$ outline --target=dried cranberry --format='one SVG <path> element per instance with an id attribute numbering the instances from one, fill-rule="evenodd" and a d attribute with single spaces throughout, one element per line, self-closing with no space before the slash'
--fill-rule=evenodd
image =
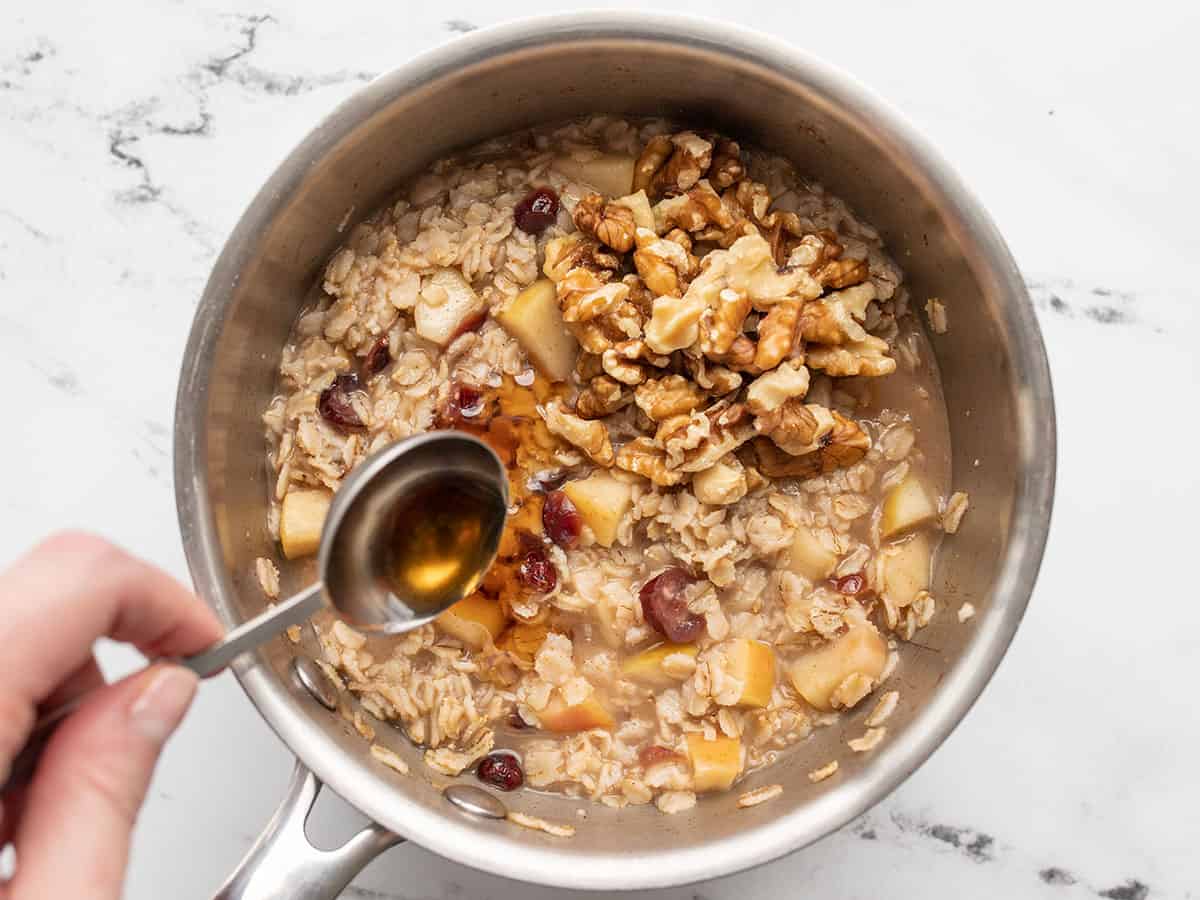
<path id="1" fill-rule="evenodd" d="M 364 360 L 363 369 L 368 377 L 376 375 L 389 365 L 391 361 L 389 344 L 386 337 L 381 337 L 369 350 Z"/>
<path id="2" fill-rule="evenodd" d="M 517 712 L 510 713 L 508 720 L 508 725 L 515 730 L 526 730 L 529 726 Z"/>
<path id="3" fill-rule="evenodd" d="M 451 386 L 445 407 L 438 414 L 438 424 L 443 427 L 453 428 L 463 425 L 484 426 L 488 420 L 483 416 L 486 406 L 485 398 L 481 390 L 469 385 L 456 383 Z"/>
<path id="4" fill-rule="evenodd" d="M 523 231 L 530 234 L 539 234 L 555 222 L 559 208 L 559 200 L 555 191 L 548 187 L 538 187 L 528 194 L 515 206 L 514 215 L 516 226 Z"/>
<path id="5" fill-rule="evenodd" d="M 861 593 L 865 586 L 865 579 L 862 573 L 853 573 L 834 580 L 834 584 L 837 591 L 843 594 L 852 596 Z"/>
<path id="6" fill-rule="evenodd" d="M 483 394 L 477 389 L 461 384 L 455 391 L 454 403 L 461 418 L 476 418 L 482 413 L 484 406 Z"/>
<path id="7" fill-rule="evenodd" d="M 650 745 L 642 749 L 639 753 L 639 761 L 644 768 L 648 768 L 659 763 L 681 759 L 680 755 L 674 751 L 659 745 Z"/>
<path id="8" fill-rule="evenodd" d="M 685 590 L 694 580 L 687 571 L 679 567 L 671 567 L 644 584 L 639 594 L 645 621 L 651 628 L 667 637 L 671 642 L 684 643 L 696 640 L 704 630 L 705 620 L 688 609 Z"/>
<path id="9" fill-rule="evenodd" d="M 554 543 L 565 549 L 571 549 L 577 545 L 583 524 L 581 516 L 570 498 L 562 491 L 557 490 L 548 494 L 543 505 L 542 515 L 543 527 L 546 534 Z"/>
<path id="10" fill-rule="evenodd" d="M 353 374 L 344 374 L 338 376 L 331 385 L 322 392 L 319 398 L 318 409 L 324 419 L 344 431 L 360 431 L 365 429 L 365 425 L 351 402 L 351 394 L 361 390 L 357 376 Z"/>
<path id="11" fill-rule="evenodd" d="M 490 754 L 482 759 L 477 766 L 476 773 L 479 780 L 502 791 L 512 791 L 522 786 L 524 777 L 519 759 L 512 753 L 500 751 Z"/>
<path id="12" fill-rule="evenodd" d="M 521 562 L 518 572 L 519 579 L 525 586 L 542 593 L 547 593 L 553 590 L 557 583 L 557 571 L 542 549 L 535 549 L 525 555 Z"/>

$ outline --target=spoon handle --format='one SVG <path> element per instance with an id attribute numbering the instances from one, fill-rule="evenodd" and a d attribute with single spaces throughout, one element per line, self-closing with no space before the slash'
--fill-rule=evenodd
<path id="1" fill-rule="evenodd" d="M 192 656 L 162 660 L 188 668 L 202 679 L 219 673 L 237 656 L 252 649 L 290 626 L 305 621 L 324 604 L 323 584 L 318 582 L 299 593 L 271 607 L 228 633 L 223 639 L 206 650 Z M 0 786 L 0 795 L 28 782 L 46 745 L 57 726 L 81 705 L 91 693 L 86 692 L 43 713 L 33 728 L 25 745 L 13 760 L 8 778 Z"/>
<path id="2" fill-rule="evenodd" d="M 264 641 L 291 626 L 304 621 L 324 605 L 323 583 L 318 582 L 285 600 L 268 608 L 261 613 L 226 634 L 223 639 L 206 650 L 194 655 L 170 660 L 189 669 L 202 679 L 219 673 L 237 656 L 256 647 Z"/>

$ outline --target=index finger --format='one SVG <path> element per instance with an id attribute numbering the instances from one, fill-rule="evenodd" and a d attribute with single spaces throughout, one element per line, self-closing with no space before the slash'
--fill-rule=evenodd
<path id="1" fill-rule="evenodd" d="M 13 636 L 0 659 L 0 685 L 33 705 L 42 702 L 59 683 L 89 660 L 95 640 L 101 635 L 132 644 L 148 656 L 185 655 L 200 651 L 219 639 L 223 630 L 212 611 L 169 575 L 102 539 L 86 533 L 67 532 L 44 541 L 0 577 L 0 633 Z"/>

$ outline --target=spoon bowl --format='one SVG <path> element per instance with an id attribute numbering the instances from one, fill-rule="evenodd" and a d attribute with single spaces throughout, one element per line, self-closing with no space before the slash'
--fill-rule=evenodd
<path id="1" fill-rule="evenodd" d="M 323 524 L 318 557 L 319 581 L 236 628 L 212 649 L 177 661 L 204 677 L 221 670 L 237 656 L 291 625 L 306 620 L 328 600 L 342 618 L 361 630 L 396 634 L 421 626 L 472 592 L 494 560 L 507 513 L 508 483 L 504 466 L 492 450 L 480 440 L 464 432 L 438 431 L 408 438 L 378 451 L 350 472 L 335 495 Z M 445 569 L 439 577 L 431 577 L 430 562 Z"/>
<path id="2" fill-rule="evenodd" d="M 463 432 L 439 431 L 413 437 L 382 450 L 355 468 L 335 495 L 323 528 L 318 564 L 327 597 L 343 618 L 361 630 L 397 633 L 422 625 L 474 590 L 496 555 L 507 512 L 508 500 L 506 469 L 493 451 L 481 441 Z"/>

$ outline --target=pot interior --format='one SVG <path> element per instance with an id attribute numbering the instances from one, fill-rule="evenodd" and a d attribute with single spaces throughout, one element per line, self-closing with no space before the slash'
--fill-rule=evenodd
<path id="1" fill-rule="evenodd" d="M 931 338 L 943 380 L 953 451 L 953 489 L 969 491 L 972 506 L 958 535 L 943 544 L 933 590 L 940 612 L 915 645 L 905 645 L 891 685 L 902 693 L 885 742 L 871 754 L 850 754 L 844 741 L 861 733 L 869 702 L 740 788 L 782 783 L 784 795 L 757 808 L 734 811 L 737 792 L 702 799 L 693 811 L 668 818 L 650 806 L 611 810 L 581 801 L 523 793 L 507 798 L 513 808 L 576 825 L 577 837 L 565 841 L 504 824 L 472 820 L 450 809 L 431 784 L 419 752 L 397 733 L 380 737 L 409 760 L 414 775 L 400 778 L 370 759 L 364 743 L 343 719 L 322 709 L 288 679 L 287 665 L 297 649 L 282 637 L 239 665 L 238 673 L 255 702 L 292 749 L 333 788 L 380 822 L 446 856 L 511 877 L 577 887 L 650 887 L 714 876 L 778 855 L 824 835 L 874 803 L 925 759 L 965 712 L 999 661 L 1028 599 L 1047 525 L 1053 469 L 1053 415 L 1043 351 L 1027 299 L 1009 255 L 985 216 L 886 109 L 819 63 L 745 33 L 673 20 L 572 17 L 470 35 L 378 80 L 334 112 L 277 171 L 234 231 L 207 287 L 181 382 L 177 443 L 177 480 L 185 544 L 197 583 L 229 626 L 257 612 L 265 601 L 253 575 L 256 556 L 279 556 L 265 526 L 267 483 L 261 415 L 272 395 L 279 352 L 301 303 L 344 234 L 337 226 L 372 212 L 400 183 L 448 152 L 528 125 L 595 112 L 663 116 L 721 130 L 786 156 L 880 229 L 918 304 L 940 296 L 950 312 L 950 331 Z M 812 786 L 805 774 L 835 757 L 842 762 L 839 776 Z M 301 587 L 312 573 L 301 565 L 283 573 L 285 589 Z M 954 612 L 967 600 L 979 611 L 973 622 L 961 626 Z M 298 652 L 316 656 L 316 644 L 307 636 Z"/>

